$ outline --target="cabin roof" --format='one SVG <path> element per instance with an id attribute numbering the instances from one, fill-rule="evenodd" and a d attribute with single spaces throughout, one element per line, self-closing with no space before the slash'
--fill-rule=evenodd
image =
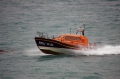
<path id="1" fill-rule="evenodd" d="M 82 35 L 70 34 L 63 34 L 58 36 L 70 36 L 77 37 L 81 37 Z"/>

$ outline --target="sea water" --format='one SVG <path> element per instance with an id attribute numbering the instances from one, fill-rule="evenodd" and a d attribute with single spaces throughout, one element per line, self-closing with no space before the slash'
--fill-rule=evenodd
<path id="1" fill-rule="evenodd" d="M 120 77 L 120 1 L 118 0 L 0 0 L 0 49 L 4 52 L 0 52 L 0 79 L 119 79 Z M 98 43 L 97 44 L 97 48 L 96 50 L 78 51 L 72 50 L 74 53 L 70 56 L 68 51 L 68 55 L 57 56 L 51 55 L 47 55 L 41 52 L 37 47 L 35 43 L 34 38 L 36 36 L 38 36 L 36 32 L 37 31 L 44 32 L 48 33 L 49 36 L 70 33 L 70 28 L 71 26 L 71 31 L 74 35 L 76 32 L 77 28 L 81 27 L 83 24 L 84 18 L 85 20 L 86 25 L 85 32 L 85 36 L 89 38 L 89 42 L 93 43 L 94 42 Z"/>

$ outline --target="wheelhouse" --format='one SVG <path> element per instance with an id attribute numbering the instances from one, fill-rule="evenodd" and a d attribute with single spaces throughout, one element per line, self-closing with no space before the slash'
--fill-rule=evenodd
<path id="1" fill-rule="evenodd" d="M 71 34 L 65 34 L 63 35 L 59 35 L 59 36 L 55 38 L 55 40 L 69 44 L 74 45 L 78 45 L 76 46 L 82 45 L 86 46 L 85 45 L 87 46 L 88 44 L 88 40 L 85 36 L 81 35 Z"/>

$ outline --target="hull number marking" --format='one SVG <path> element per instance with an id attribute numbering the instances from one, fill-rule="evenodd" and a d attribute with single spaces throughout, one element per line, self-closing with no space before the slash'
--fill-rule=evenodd
<path id="1" fill-rule="evenodd" d="M 39 41 L 39 45 L 46 46 L 54 46 L 54 44 L 53 43 L 43 42 Z"/>

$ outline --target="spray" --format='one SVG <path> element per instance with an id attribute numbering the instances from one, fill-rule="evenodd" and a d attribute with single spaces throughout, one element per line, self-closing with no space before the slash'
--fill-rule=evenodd
<path id="1" fill-rule="evenodd" d="M 113 55 L 120 54 L 120 45 L 118 46 L 106 45 L 107 46 L 103 46 L 98 48 L 94 50 L 95 49 L 87 50 L 74 50 L 74 53 L 77 55 L 88 55 L 86 56 L 93 55 Z"/>

